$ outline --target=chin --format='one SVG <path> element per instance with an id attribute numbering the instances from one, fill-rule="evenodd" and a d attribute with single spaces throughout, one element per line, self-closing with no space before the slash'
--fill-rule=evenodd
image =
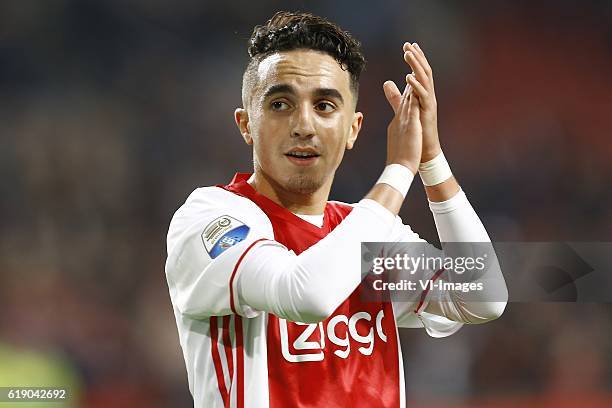
<path id="1" fill-rule="evenodd" d="M 323 186 L 324 182 L 323 178 L 312 175 L 304 174 L 296 174 L 288 177 L 285 182 L 283 187 L 287 190 L 294 193 L 303 194 L 311 194 L 317 191 Z"/>

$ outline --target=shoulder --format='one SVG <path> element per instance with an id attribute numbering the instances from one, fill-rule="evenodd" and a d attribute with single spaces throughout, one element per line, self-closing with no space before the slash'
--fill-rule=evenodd
<path id="1" fill-rule="evenodd" d="M 212 211 L 220 209 L 229 209 L 241 212 L 246 212 L 263 213 L 259 207 L 249 199 L 217 186 L 211 186 L 209 187 L 203 187 L 195 189 L 188 197 L 183 205 L 177 211 L 174 217 L 181 216 L 188 216 L 199 213 Z"/>
<path id="2" fill-rule="evenodd" d="M 191 232 L 200 234 L 216 225 L 220 228 L 230 230 L 244 225 L 249 229 L 257 230 L 267 235 L 272 233 L 272 226 L 266 214 L 253 202 L 249 199 L 216 186 L 198 188 L 192 192 L 174 214 L 170 223 L 167 240 L 169 254 L 176 243 Z"/>

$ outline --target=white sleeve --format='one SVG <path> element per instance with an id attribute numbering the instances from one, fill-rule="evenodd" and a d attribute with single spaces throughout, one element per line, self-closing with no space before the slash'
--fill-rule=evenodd
<path id="1" fill-rule="evenodd" d="M 175 232 L 171 223 L 169 238 L 169 257 L 165 268 L 173 302 L 182 314 L 197 318 L 235 313 L 248 317 L 256 316 L 261 311 L 269 312 L 291 321 L 310 323 L 324 320 L 349 296 L 361 281 L 361 242 L 372 240 L 385 241 L 392 230 L 394 215 L 375 201 L 364 199 L 354 206 L 350 214 L 326 237 L 299 255 L 295 254 L 273 239 L 270 232 L 266 233 L 248 226 L 248 220 L 242 221 L 251 229 L 245 239 L 225 250 L 215 258 L 203 247 L 201 236 L 209 224 L 223 214 L 239 220 L 245 216 L 227 208 L 200 211 L 198 215 L 183 222 L 185 232 Z M 171 233 L 175 236 L 179 235 L 179 244 L 170 249 Z"/>
<path id="2" fill-rule="evenodd" d="M 229 287 L 235 265 L 245 249 L 260 239 L 273 239 L 273 233 L 264 214 L 253 211 L 242 203 L 242 198 L 231 200 L 231 194 L 217 188 L 209 187 L 194 191 L 183 206 L 176 212 L 170 224 L 167 240 L 168 255 L 165 268 L 166 276 L 172 303 L 181 314 L 194 318 L 228 315 L 236 312 L 244 316 L 250 316 L 256 313 L 239 305 L 233 307 Z"/>
<path id="3" fill-rule="evenodd" d="M 463 292 L 437 289 L 422 291 L 417 299 L 405 299 L 393 303 L 398 327 L 424 327 L 432 337 L 443 337 L 455 333 L 465 323 L 482 323 L 499 317 L 505 308 L 507 296 L 507 292 L 501 271 L 496 260 L 491 260 L 487 273 L 472 282 L 477 283 L 482 282 L 487 290 L 482 292 L 483 299 L 477 299 L 477 292 L 471 292 L 469 302 L 464 300 Z M 452 198 L 443 202 L 429 202 L 442 246 L 450 242 L 490 242 L 490 239 L 482 223 L 469 202 L 464 192 L 460 191 Z M 423 240 L 407 226 L 396 226 L 395 241 L 424 243 L 425 247 L 418 247 L 396 246 L 392 248 L 394 252 L 416 250 L 426 252 L 428 256 L 444 256 L 444 252 Z M 441 279 L 452 282 L 454 274 L 447 271 L 421 270 L 419 279 L 434 280 Z M 484 301 L 492 298 L 500 300 L 496 302 Z M 411 276 L 411 281 L 416 278 Z"/>
<path id="4" fill-rule="evenodd" d="M 415 286 L 420 290 L 402 292 L 399 298 L 392 298 L 393 308 L 397 326 L 403 328 L 425 328 L 427 333 L 432 337 L 438 338 L 449 336 L 455 333 L 463 326 L 463 322 L 454 321 L 447 318 L 423 311 L 431 299 L 430 291 L 421 289 L 420 283 Z M 415 257 L 425 254 L 429 257 L 442 257 L 442 251 L 423 239 L 408 226 L 404 225 L 400 217 L 396 217 L 396 224 L 392 235 L 394 243 L 387 245 L 386 257 L 393 257 L 397 254 L 408 254 Z M 441 274 L 436 270 L 420 269 L 415 275 L 403 276 L 403 270 L 395 277 L 399 280 L 406 278 L 411 281 L 436 281 Z"/>
<path id="5" fill-rule="evenodd" d="M 488 262 L 488 267 L 483 275 L 469 281 L 483 286 L 484 290 L 480 291 L 471 291 L 468 301 L 463 291 L 451 291 L 433 290 L 426 299 L 423 310 L 428 309 L 427 303 L 435 303 L 430 309 L 439 311 L 450 320 L 472 324 L 483 323 L 493 320 L 501 316 L 507 304 L 508 294 L 504 278 L 492 245 L 487 245 L 487 253 L 492 255 Z M 461 191 L 445 202 L 429 202 L 441 243 L 452 242 L 492 243 L 484 226 L 468 200 L 464 192 Z M 450 282 L 459 281 L 459 274 L 444 272 L 441 277 Z"/>
<path id="6" fill-rule="evenodd" d="M 371 200 L 363 200 L 354 206 L 352 211 L 330 234 L 297 256 L 292 252 L 282 250 L 273 242 L 261 241 L 256 251 L 249 252 L 243 261 L 244 265 L 239 267 L 240 274 L 238 291 L 241 301 L 258 310 L 265 310 L 288 320 L 309 323 L 321 321 L 331 315 L 343 301 L 347 299 L 362 280 L 361 267 L 361 242 L 372 240 L 386 240 L 393 226 L 393 215 L 387 210 L 376 202 Z"/>

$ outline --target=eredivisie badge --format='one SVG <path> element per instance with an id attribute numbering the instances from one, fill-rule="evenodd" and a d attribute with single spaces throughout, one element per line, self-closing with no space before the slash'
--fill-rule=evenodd
<path id="1" fill-rule="evenodd" d="M 211 258 L 215 258 L 228 248 L 240 242 L 246 238 L 249 232 L 250 228 L 240 221 L 228 215 L 225 215 L 217 218 L 207 225 L 201 236 L 206 250 Z"/>

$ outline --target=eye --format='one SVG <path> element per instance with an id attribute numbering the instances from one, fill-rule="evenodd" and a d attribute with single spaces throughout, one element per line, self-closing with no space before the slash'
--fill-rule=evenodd
<path id="1" fill-rule="evenodd" d="M 283 111 L 288 109 L 290 107 L 289 106 L 286 102 L 280 101 L 273 101 L 271 104 L 271 106 L 272 110 L 277 111 Z"/>
<path id="2" fill-rule="evenodd" d="M 316 109 L 323 112 L 332 112 L 334 109 L 335 111 L 335 106 L 332 104 L 328 102 L 320 102 L 315 105 Z"/>

